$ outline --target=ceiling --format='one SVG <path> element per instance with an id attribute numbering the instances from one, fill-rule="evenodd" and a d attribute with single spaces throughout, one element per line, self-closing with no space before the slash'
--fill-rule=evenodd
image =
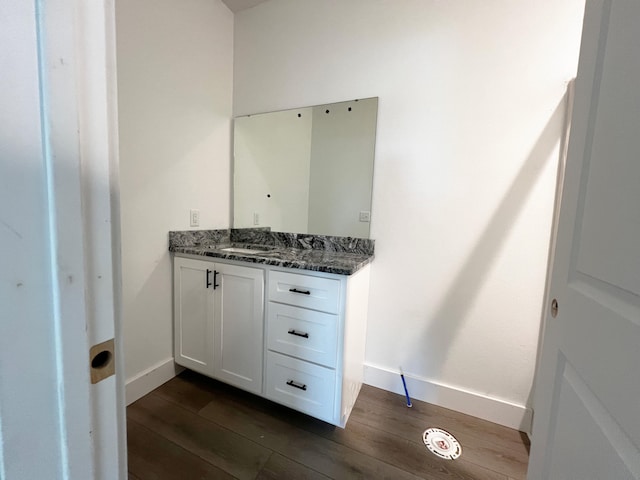
<path id="1" fill-rule="evenodd" d="M 236 13 L 240 11 L 248 9 L 268 0 L 222 0 L 232 12 Z"/>

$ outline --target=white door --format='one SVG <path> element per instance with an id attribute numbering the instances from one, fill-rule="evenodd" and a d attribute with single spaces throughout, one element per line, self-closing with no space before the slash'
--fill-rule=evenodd
<path id="1" fill-rule="evenodd" d="M 640 479 L 640 52 L 640 0 L 587 0 L 566 173 L 543 343 L 534 399 L 534 418 L 529 480 Z"/>
<path id="2" fill-rule="evenodd" d="M 174 317 L 175 359 L 176 363 L 209 376 L 213 375 L 213 345 L 214 335 L 213 331 L 214 315 L 214 284 L 215 264 L 212 262 L 179 257 L 174 257 Z"/>
<path id="3" fill-rule="evenodd" d="M 214 328 L 214 376 L 223 381 L 248 391 L 258 394 L 262 392 L 264 301 L 264 270 L 260 269 L 220 263 L 216 263 L 216 268 L 219 273 L 220 285 L 216 288 L 217 298 Z"/>
<path id="4" fill-rule="evenodd" d="M 126 451 L 121 351 L 116 327 L 119 314 L 119 252 L 117 172 L 117 149 L 113 57 L 113 4 L 109 0 L 90 2 L 79 0 L 48 0 L 44 2 L 0 1 L 0 247 L 0 476 L 1 480 L 62 479 L 126 479 Z M 92 359 L 91 346 L 115 339 L 115 344 L 96 351 Z M 114 365 L 116 375 L 108 375 Z"/>

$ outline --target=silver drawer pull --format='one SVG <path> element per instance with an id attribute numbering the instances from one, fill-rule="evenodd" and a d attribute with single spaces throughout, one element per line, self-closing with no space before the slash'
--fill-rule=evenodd
<path id="1" fill-rule="evenodd" d="M 293 381 L 294 380 L 290 380 L 285 383 L 289 386 L 291 386 L 305 391 L 307 390 L 307 386 L 305 384 L 301 384 Z"/>
<path id="2" fill-rule="evenodd" d="M 309 334 L 307 333 L 297 332 L 296 330 L 292 329 L 288 331 L 288 335 L 289 334 L 309 339 Z"/>
<path id="3" fill-rule="evenodd" d="M 301 294 L 308 295 L 310 295 L 311 292 L 308 290 L 300 290 L 296 288 L 291 288 L 290 287 L 289 292 Z"/>

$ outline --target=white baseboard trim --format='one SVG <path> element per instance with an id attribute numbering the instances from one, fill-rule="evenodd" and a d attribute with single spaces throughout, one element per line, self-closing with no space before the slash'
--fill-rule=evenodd
<path id="1" fill-rule="evenodd" d="M 127 380 L 125 390 L 126 404 L 129 405 L 171 379 L 184 370 L 184 368 L 175 364 L 172 356 L 142 372 L 132 378 Z"/>
<path id="2" fill-rule="evenodd" d="M 408 390 L 411 398 L 416 399 L 440 406 L 473 416 L 527 433 L 531 431 L 532 415 L 532 410 L 523 405 L 516 404 L 482 394 L 447 385 L 434 382 L 425 378 L 413 375 L 408 375 L 405 371 L 404 375 Z M 369 364 L 365 364 L 364 371 L 364 383 L 379 388 L 405 396 L 399 372 Z"/>

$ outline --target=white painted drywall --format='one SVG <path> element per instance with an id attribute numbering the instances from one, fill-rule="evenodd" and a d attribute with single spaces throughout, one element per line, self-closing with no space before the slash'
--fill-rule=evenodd
<path id="1" fill-rule="evenodd" d="M 309 191 L 309 232 L 330 235 L 369 238 L 369 222 L 360 222 L 359 215 L 361 211 L 369 212 L 371 203 L 373 167 L 377 106 L 377 98 L 358 101 L 343 102 L 329 106 L 317 106 L 313 108 L 313 126 Z"/>
<path id="2" fill-rule="evenodd" d="M 297 232 L 308 232 L 309 181 L 312 129 L 312 108 L 304 108 L 260 115 L 254 115 L 237 118 L 234 124 L 234 183 L 233 224 L 234 228 L 261 227 L 269 227 L 274 231 Z"/>
<path id="3" fill-rule="evenodd" d="M 558 148 L 564 114 L 563 94 L 576 69 L 584 0 L 520 2 L 505 0 L 474 1 L 391 0 L 272 0 L 235 16 L 234 114 L 240 115 L 379 95 L 379 103 L 371 233 L 376 242 L 376 259 L 372 266 L 367 345 L 368 380 L 374 384 L 385 370 L 396 372 L 401 365 L 411 381 L 444 386 L 525 408 L 533 378 L 553 205 Z M 391 378 L 383 387 L 396 390 L 402 388 L 396 376 Z"/>
<path id="4" fill-rule="evenodd" d="M 172 359 L 172 275 L 168 245 L 168 231 L 189 229 L 189 209 L 200 209 L 200 229 L 229 227 L 233 27 L 233 15 L 220 0 L 118 0 L 116 4 L 119 111 L 124 331 L 126 374 L 129 383 Z"/>

